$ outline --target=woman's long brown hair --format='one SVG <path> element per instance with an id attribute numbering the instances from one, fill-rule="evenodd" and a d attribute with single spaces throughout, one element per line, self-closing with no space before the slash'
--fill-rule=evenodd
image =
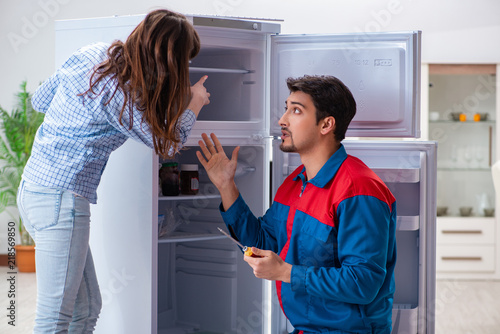
<path id="1" fill-rule="evenodd" d="M 200 49 L 200 42 L 198 34 L 183 15 L 166 10 L 156 10 L 149 13 L 143 21 L 134 29 L 125 42 L 119 41 L 114 41 L 108 50 L 108 59 L 99 65 L 94 71 L 90 79 L 90 87 L 85 94 L 94 94 L 93 88 L 102 80 L 106 82 L 111 79 L 117 83 L 116 87 L 110 98 L 114 96 L 119 88 L 123 92 L 125 100 L 120 112 L 119 121 L 123 126 L 122 119 L 125 108 L 129 107 L 129 129 L 133 124 L 133 107 L 142 112 L 142 122 L 146 122 L 151 130 L 155 152 L 164 158 L 171 157 L 178 151 L 179 140 L 176 129 L 179 118 L 189 103 L 191 96 L 189 76 L 189 60 L 197 55 Z"/>

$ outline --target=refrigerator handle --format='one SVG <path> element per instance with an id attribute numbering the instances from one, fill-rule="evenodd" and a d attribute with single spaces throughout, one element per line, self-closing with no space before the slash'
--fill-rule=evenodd
<path id="1" fill-rule="evenodd" d="M 276 140 L 281 138 L 278 136 L 265 136 L 261 134 L 257 133 L 256 134 L 252 134 L 251 137 L 254 141 L 262 141 L 266 139 Z"/>
<path id="2" fill-rule="evenodd" d="M 233 143 L 235 139 L 240 139 L 244 141 L 261 142 L 265 141 L 266 140 L 273 140 L 280 139 L 280 137 L 276 136 L 272 136 L 264 135 L 260 133 L 254 133 L 249 136 L 247 135 L 238 135 L 230 134 L 228 135 L 224 134 L 218 135 L 216 136 L 220 139 L 230 139 Z"/>

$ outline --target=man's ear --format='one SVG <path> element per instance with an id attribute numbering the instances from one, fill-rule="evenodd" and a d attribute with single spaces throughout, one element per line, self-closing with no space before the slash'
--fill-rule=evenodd
<path id="1" fill-rule="evenodd" d="M 321 134 L 323 134 L 325 135 L 329 133 L 333 133 L 334 132 L 336 123 L 335 124 L 335 119 L 333 116 L 329 116 L 320 121 L 321 125 Z"/>

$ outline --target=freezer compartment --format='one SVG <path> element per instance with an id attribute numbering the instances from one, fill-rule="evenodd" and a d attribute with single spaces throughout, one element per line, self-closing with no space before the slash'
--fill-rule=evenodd
<path id="1" fill-rule="evenodd" d="M 234 136 L 248 135 L 257 132 L 262 133 L 266 131 L 268 122 L 265 111 L 266 43 L 268 35 L 279 30 L 279 24 L 263 23 L 256 23 L 258 29 L 228 29 L 224 26 L 216 26 L 224 23 L 224 20 L 216 19 L 210 27 L 207 18 L 202 19 L 194 17 L 195 28 L 200 36 L 201 48 L 199 54 L 190 62 L 190 80 L 193 85 L 204 75 L 209 75 L 205 85 L 211 96 L 211 103 L 204 107 L 193 130 L 193 133 L 218 130 Z M 143 20 L 144 15 L 134 15 L 132 16 L 122 16 L 56 21 L 56 67 L 61 66 L 68 57 L 79 48 L 90 43 L 101 42 L 110 43 L 117 39 L 124 41 L 138 24 Z"/>
<path id="2" fill-rule="evenodd" d="M 204 85 L 211 96 L 211 101 L 209 105 L 205 106 L 199 116 L 197 121 L 253 121 L 262 120 L 264 72 L 264 55 L 262 49 L 241 48 L 225 46 L 211 46 L 203 45 L 199 54 L 190 63 L 190 79 L 193 84 L 206 74 L 208 78 Z"/>
<path id="3" fill-rule="evenodd" d="M 226 31 L 222 34 L 220 28 L 196 27 L 202 43 L 200 53 L 190 62 L 190 79 L 193 84 L 199 80 L 203 75 L 208 75 L 205 86 L 210 94 L 210 103 L 203 108 L 193 130 L 196 133 L 200 131 L 215 131 L 227 133 L 238 136 L 243 132 L 262 132 L 265 128 L 265 88 L 265 60 L 266 34 L 249 31 Z"/>

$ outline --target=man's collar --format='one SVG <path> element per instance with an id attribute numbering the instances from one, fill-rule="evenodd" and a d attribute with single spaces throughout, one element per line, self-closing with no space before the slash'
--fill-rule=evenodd
<path id="1" fill-rule="evenodd" d="M 321 168 L 315 177 L 309 180 L 310 183 L 320 188 L 324 188 L 329 181 L 333 179 L 341 165 L 347 157 L 347 154 L 343 145 L 341 143 L 339 148 L 327 161 Z M 302 171 L 294 178 L 294 182 L 300 179 L 305 183 L 305 177 L 304 173 L 305 171 L 305 167 L 303 167 Z"/>

